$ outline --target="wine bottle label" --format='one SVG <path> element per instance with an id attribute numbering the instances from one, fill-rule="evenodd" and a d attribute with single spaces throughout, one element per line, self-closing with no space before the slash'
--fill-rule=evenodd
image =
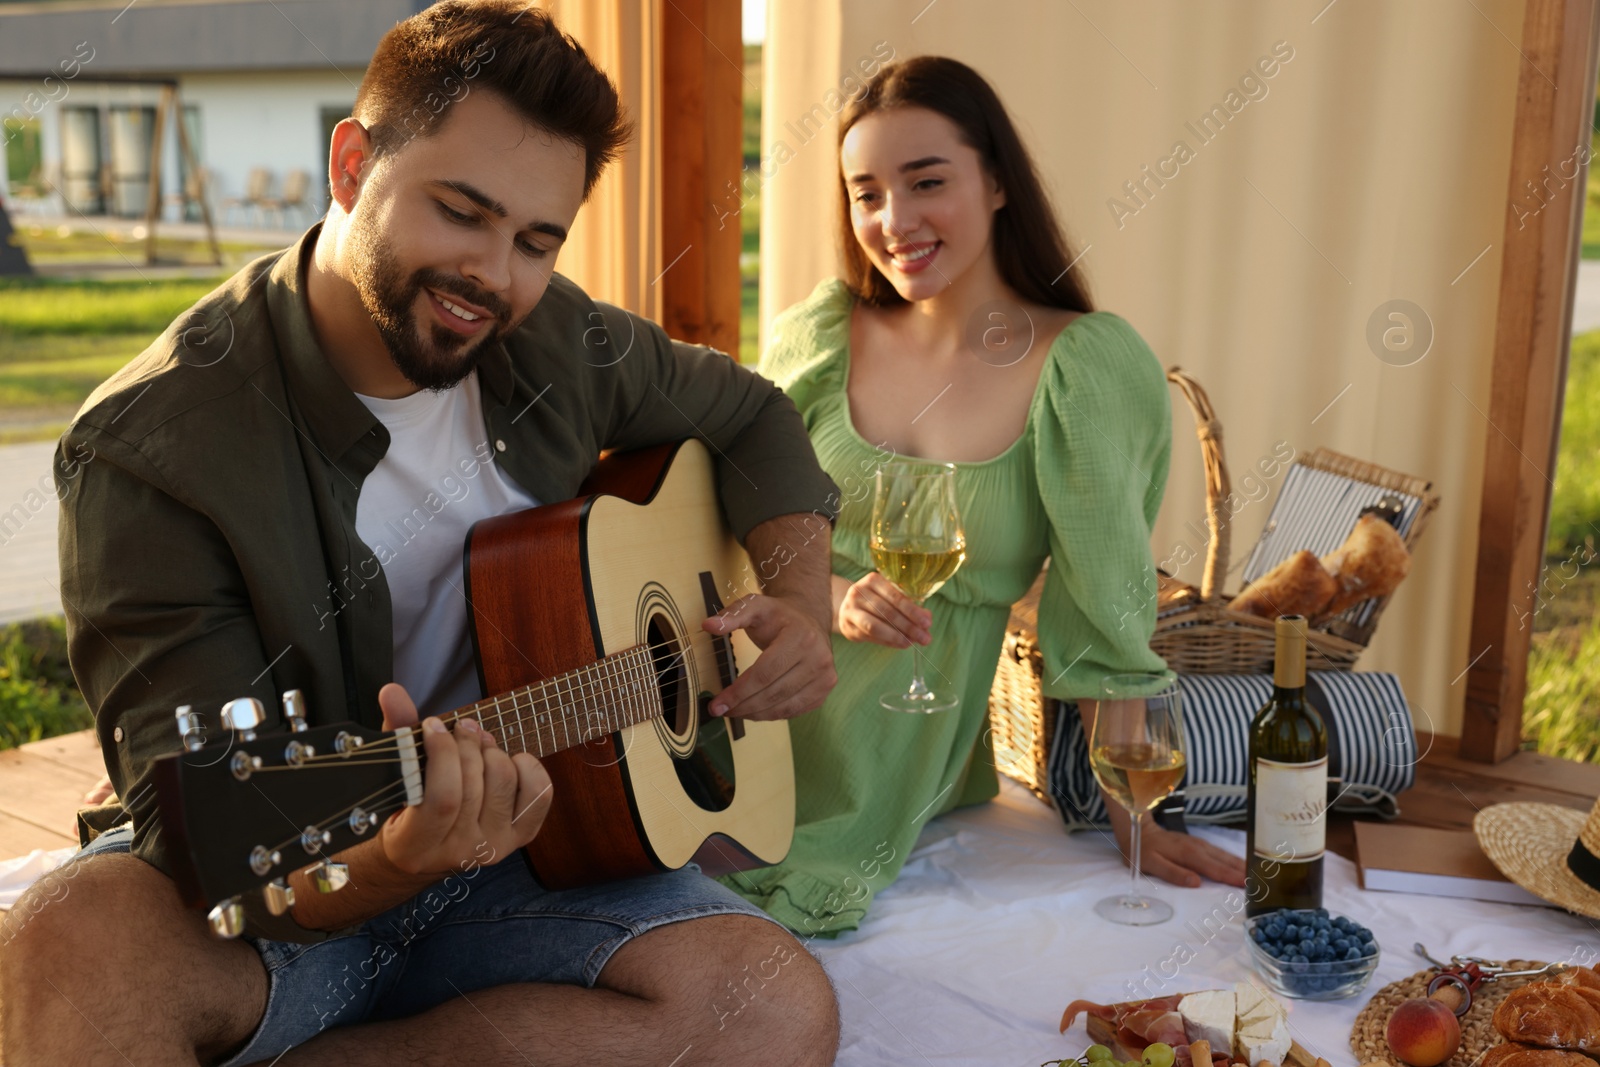
<path id="1" fill-rule="evenodd" d="M 1287 763 L 1261 758 L 1256 759 L 1256 783 L 1254 823 L 1254 849 L 1256 856 L 1280 863 L 1306 862 L 1321 857 L 1325 847 L 1328 759 L 1324 758 L 1310 763 Z"/>

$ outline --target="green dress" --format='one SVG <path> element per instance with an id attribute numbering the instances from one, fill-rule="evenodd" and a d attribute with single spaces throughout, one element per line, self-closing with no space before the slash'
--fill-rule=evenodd
<path id="1" fill-rule="evenodd" d="M 1163 669 L 1162 660 L 1147 647 L 1156 616 L 1151 530 L 1163 494 L 1170 453 L 1170 402 L 1162 366 L 1133 328 L 1114 313 L 1098 311 L 1075 318 L 1053 341 L 1021 436 L 1004 452 L 988 461 L 956 464 L 958 501 L 967 537 L 967 559 L 954 577 L 926 603 L 934 621 L 924 660 L 930 684 L 960 693 L 960 709 L 923 716 L 881 709 L 879 694 L 909 685 L 912 652 L 832 638 L 839 682 L 821 709 L 791 720 L 797 786 L 797 827 L 791 851 L 779 866 L 725 876 L 722 881 L 801 934 L 832 934 L 859 926 L 872 896 L 894 880 L 926 821 L 946 810 L 991 799 L 999 791 L 987 721 L 988 697 L 1012 604 L 1026 592 L 1050 556 L 1039 616 L 1045 692 L 1057 698 L 1094 697 L 1104 674 Z M 837 484 L 839 516 L 833 538 L 833 571 L 853 582 L 874 569 L 867 543 L 875 468 L 896 455 L 862 438 L 851 423 L 846 392 L 851 296 L 841 281 L 831 278 L 777 318 L 759 371 L 784 389 L 802 413 L 821 464 Z"/>

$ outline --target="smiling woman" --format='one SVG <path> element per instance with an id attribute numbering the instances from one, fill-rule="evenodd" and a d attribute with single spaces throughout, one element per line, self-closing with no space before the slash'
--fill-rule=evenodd
<path id="1" fill-rule="evenodd" d="M 1125 587 L 1155 582 L 1149 532 L 1162 498 L 1169 460 L 1170 410 L 1162 368 L 1137 332 L 1117 314 L 1093 309 L 1027 152 L 993 89 L 974 70 L 951 58 L 922 56 L 885 66 L 842 115 L 837 155 L 843 279 L 828 279 L 777 319 L 760 370 L 783 387 L 804 414 L 819 460 L 842 487 L 854 473 L 900 458 L 951 464 L 967 550 L 961 569 L 921 606 L 876 569 L 870 502 L 835 498 L 833 649 L 840 682 L 821 710 L 793 722 L 798 817 L 794 843 L 784 864 L 724 881 L 798 931 L 829 934 L 859 926 L 872 894 L 892 881 L 926 821 L 956 806 L 987 800 L 999 790 L 987 730 L 987 699 L 1010 609 L 1051 558 L 1040 614 L 1048 694 L 1066 700 L 1095 697 L 1102 675 L 1162 668 L 1147 644 L 1154 625 L 1154 600 L 1136 612 L 1117 612 Z M 1151 828 L 1143 869 L 1180 884 L 1198 885 L 1202 876 L 1242 885 L 1243 863 L 1197 841 Z M 959 694 L 959 706 L 927 716 L 883 710 L 878 695 L 907 687 L 912 642 L 930 646 L 934 688 Z M 881 845 L 891 853 L 875 883 L 860 879 L 860 858 Z"/>

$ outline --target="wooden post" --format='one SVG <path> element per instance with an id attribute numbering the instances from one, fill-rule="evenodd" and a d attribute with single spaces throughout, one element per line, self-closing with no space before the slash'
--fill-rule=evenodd
<path id="1" fill-rule="evenodd" d="M 173 91 L 173 104 L 178 144 L 190 174 L 194 174 L 201 212 L 214 265 L 222 266 L 223 261 L 209 201 L 210 193 L 207 175 L 193 151 L 183 119 L 181 96 L 175 85 Z"/>
<path id="2" fill-rule="evenodd" d="M 155 117 L 148 180 L 149 190 L 147 199 L 146 226 L 146 263 L 153 266 L 157 261 L 156 252 L 157 228 L 161 212 L 161 167 L 164 143 L 164 130 L 167 112 L 172 107 L 174 92 L 172 85 L 163 85 Z"/>
<path id="3" fill-rule="evenodd" d="M 740 307 L 738 186 L 741 170 L 743 51 L 739 0 L 669 0 L 664 11 L 662 81 L 662 276 L 662 325 L 673 338 L 706 344 L 738 356 Z"/>
<path id="4" fill-rule="evenodd" d="M 1570 336 L 1570 319 L 1587 175 L 1600 40 L 1600 21 L 1593 0 L 1526 0 L 1495 344 L 1491 375 L 1484 473 L 1461 752 L 1465 758 L 1495 763 L 1518 750 L 1531 632 L 1529 591 L 1539 585 L 1550 508 Z"/>

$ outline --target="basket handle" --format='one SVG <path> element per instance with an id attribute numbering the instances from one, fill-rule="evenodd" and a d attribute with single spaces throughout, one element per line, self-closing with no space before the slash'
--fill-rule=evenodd
<path id="1" fill-rule="evenodd" d="M 1192 411 L 1201 448 L 1205 474 L 1207 520 L 1210 536 L 1201 586 L 1201 599 L 1209 602 L 1220 598 L 1224 567 L 1229 556 L 1230 528 L 1222 506 L 1230 491 L 1230 481 L 1223 450 L 1222 429 L 1206 392 L 1193 378 L 1175 365 L 1166 373 L 1167 380 L 1181 389 Z"/>

